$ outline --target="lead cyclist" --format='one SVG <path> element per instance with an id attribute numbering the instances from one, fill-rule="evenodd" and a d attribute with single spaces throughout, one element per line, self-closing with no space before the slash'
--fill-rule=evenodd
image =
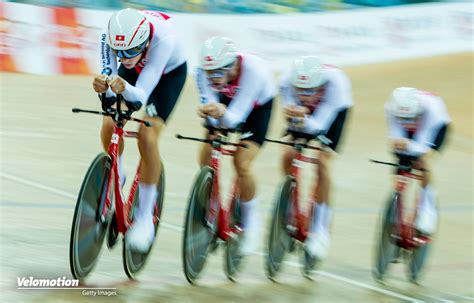
<path id="1" fill-rule="evenodd" d="M 132 9 L 122 9 L 111 16 L 106 30 L 101 34 L 101 56 L 102 74 L 94 77 L 93 88 L 97 92 L 104 106 L 112 106 L 116 101 L 116 95 L 121 94 L 127 106 L 135 110 L 145 107 L 144 120 L 152 122 L 152 127 L 148 128 L 141 124 L 138 133 L 138 147 L 141 157 L 140 170 L 141 178 L 139 184 L 139 205 L 132 225 L 125 235 L 125 240 L 132 250 L 146 254 L 154 240 L 154 234 L 153 213 L 158 194 L 157 187 L 161 170 L 161 164 L 158 143 L 159 136 L 176 104 L 186 79 L 187 73 L 187 68 L 183 45 L 177 37 L 169 16 L 157 11 L 139 11 Z M 106 151 L 114 128 L 114 121 L 109 117 L 104 117 L 101 132 L 101 140 Z M 124 147 L 122 140 L 119 144 L 118 169 L 122 185 L 125 179 L 122 154 Z"/>

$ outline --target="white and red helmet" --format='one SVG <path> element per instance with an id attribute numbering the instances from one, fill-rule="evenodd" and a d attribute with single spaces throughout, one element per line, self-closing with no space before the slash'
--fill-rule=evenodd
<path id="1" fill-rule="evenodd" d="M 205 70 L 213 70 L 222 68 L 227 66 L 231 64 L 235 61 L 237 57 L 237 53 L 236 48 L 233 41 L 229 38 L 216 36 L 211 38 L 207 39 L 204 43 L 201 50 L 200 63 L 201 68 Z"/>
<path id="2" fill-rule="evenodd" d="M 108 35 L 107 40 L 108 45 L 114 50 L 119 51 L 124 51 L 139 47 L 145 48 L 143 46 L 148 41 L 150 34 L 150 23 L 143 14 L 136 10 L 135 9 L 127 8 L 114 13 L 109 20 L 107 32 Z"/>
<path id="3" fill-rule="evenodd" d="M 323 65 L 318 57 L 314 56 L 302 56 L 294 61 L 293 63 L 290 80 L 293 86 L 304 89 L 316 88 L 321 86 L 327 82 L 326 72 Z"/>
<path id="4" fill-rule="evenodd" d="M 407 119 L 412 119 L 418 117 L 422 112 L 422 107 L 420 101 L 420 92 L 416 88 L 406 87 L 399 87 L 394 90 L 391 95 L 389 103 L 390 105 L 389 110 L 395 117 Z"/>

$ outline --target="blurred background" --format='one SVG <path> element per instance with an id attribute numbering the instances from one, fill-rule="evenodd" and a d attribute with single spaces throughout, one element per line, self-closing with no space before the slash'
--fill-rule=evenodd
<path id="1" fill-rule="evenodd" d="M 182 0 L 140 0 L 128 1 L 106 0 L 0 1 L 0 302 L 219 302 L 474 302 L 474 161 L 473 34 L 474 14 L 472 1 L 350 0 Z M 325 62 L 339 66 L 347 73 L 352 83 L 354 106 L 345 127 L 341 152 L 334 158 L 332 200 L 334 211 L 331 252 L 313 282 L 304 280 L 299 272 L 300 256 L 297 252 L 288 258 L 279 284 L 272 283 L 264 276 L 263 265 L 269 220 L 274 205 L 275 193 L 282 179 L 279 170 L 282 149 L 270 144 L 265 146 L 255 164 L 258 183 L 263 230 L 259 254 L 248 258 L 237 283 L 227 282 L 222 267 L 222 250 L 210 256 L 199 286 L 190 288 L 181 271 L 181 235 L 188 194 L 198 168 L 196 162 L 198 145 L 176 140 L 174 134 L 201 136 L 200 122 L 195 113 L 198 98 L 192 74 L 202 41 L 215 34 L 232 37 L 241 51 L 255 53 L 271 63 L 277 83 L 279 75 L 296 56 L 319 55 Z M 104 247 L 98 263 L 85 286 L 116 287 L 119 295 L 109 298 L 91 298 L 70 290 L 17 290 L 17 278 L 33 276 L 39 278 L 71 277 L 68 260 L 69 236 L 76 198 L 83 177 L 92 159 L 101 149 L 99 134 L 102 120 L 92 115 L 71 115 L 71 107 L 99 109 L 99 102 L 91 87 L 92 75 L 100 71 L 99 48 L 100 35 L 113 11 L 125 7 L 161 10 L 170 14 L 186 49 L 190 67 L 188 80 L 160 143 L 160 151 L 165 163 L 167 182 L 163 220 L 151 257 L 138 282 L 129 282 L 123 273 L 121 247 L 109 251 Z M 395 264 L 387 285 L 376 284 L 371 275 L 380 211 L 390 192 L 392 170 L 368 163 L 368 159 L 390 160 L 383 106 L 391 91 L 397 86 L 411 86 L 434 92 L 444 99 L 453 122 L 445 149 L 434 165 L 441 219 L 422 286 L 407 283 L 405 264 Z M 130 176 L 134 174 L 138 158 L 136 143 L 128 141 L 123 165 Z M 285 125 L 276 101 L 268 137 L 278 138 Z M 227 162 L 223 174 L 225 181 L 233 175 Z"/>
<path id="2" fill-rule="evenodd" d="M 101 8 L 118 9 L 124 7 L 131 7 L 164 10 L 178 12 L 203 13 L 280 13 L 307 12 L 312 12 L 325 10 L 346 9 L 350 9 L 365 6 L 372 6 L 376 7 L 385 6 L 415 3 L 434 2 L 440 2 L 438 1 L 408 0 L 269 0 L 265 1 L 253 0 L 184 0 L 180 1 L 168 0 L 133 0 L 129 1 L 109 0 L 97 0 L 99 1 L 87 0 L 18 0 L 10 2 L 17 2 L 34 4 L 38 5 L 67 6 L 89 8 Z"/>

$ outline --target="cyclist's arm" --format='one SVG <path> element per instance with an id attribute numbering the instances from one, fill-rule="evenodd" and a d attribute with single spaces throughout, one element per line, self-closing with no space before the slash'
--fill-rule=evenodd
<path id="1" fill-rule="evenodd" d="M 230 128 L 234 128 L 240 123 L 244 122 L 254 107 L 255 103 L 258 99 L 258 91 L 260 83 L 254 78 L 244 74 L 241 81 L 240 89 L 230 103 L 224 115 L 221 119 L 225 127 Z"/>
<path id="2" fill-rule="evenodd" d="M 101 35 L 100 46 L 100 59 L 101 73 L 108 75 L 117 75 L 117 60 L 116 56 L 111 49 L 106 40 L 107 39 L 107 35 L 104 31 Z M 106 97 L 113 97 L 117 95 L 112 92 L 111 88 L 109 87 L 106 93 Z"/>
<path id="3" fill-rule="evenodd" d="M 150 46 L 149 53 L 147 56 L 148 61 L 139 76 L 134 87 L 126 81 L 125 90 L 122 95 L 126 101 L 138 101 L 144 105 L 147 101 L 152 92 L 159 82 L 164 71 L 167 63 L 171 57 L 174 46 L 174 38 L 170 35 L 160 40 L 156 46 Z"/>
<path id="4" fill-rule="evenodd" d="M 212 89 L 211 85 L 205 73 L 201 68 L 197 68 L 196 71 L 195 75 L 196 83 L 198 90 L 200 100 L 200 104 L 219 103 L 219 102 L 218 98 L 216 94 Z"/>
<path id="5" fill-rule="evenodd" d="M 387 122 L 389 139 L 393 140 L 398 139 L 406 139 L 406 137 L 405 133 L 406 133 L 401 125 L 397 122 L 396 117 L 395 117 L 390 113 L 389 106 L 390 105 L 386 104 L 385 109 L 386 120 Z"/>
<path id="6" fill-rule="evenodd" d="M 198 88 L 199 97 L 199 101 L 201 105 L 213 103 L 219 103 L 218 99 L 216 95 L 212 89 L 211 85 L 205 73 L 201 68 L 197 68 L 195 74 L 196 84 Z M 215 127 L 219 126 L 219 120 L 211 117 L 207 117 L 205 121 Z"/>
<path id="7" fill-rule="evenodd" d="M 289 79 L 289 75 L 285 75 L 281 80 L 279 86 L 280 100 L 283 108 L 293 105 L 299 105 L 299 102 L 297 102 L 295 94 Z"/>
<path id="8" fill-rule="evenodd" d="M 433 110 L 431 107 L 427 107 L 425 112 L 422 118 L 423 119 L 420 125 L 418 130 L 415 134 L 413 138 L 409 143 L 407 147 L 407 151 L 411 154 L 426 154 L 433 147 L 436 136 L 440 128 L 444 124 L 444 120 L 439 117 Z"/>
<path id="9" fill-rule="evenodd" d="M 327 84 L 327 90 L 320 105 L 314 113 L 305 117 L 306 132 L 311 133 L 326 133 L 336 117 L 339 111 L 352 104 L 351 87 L 350 83 L 347 77 L 341 74 L 340 76 L 333 81 Z"/>

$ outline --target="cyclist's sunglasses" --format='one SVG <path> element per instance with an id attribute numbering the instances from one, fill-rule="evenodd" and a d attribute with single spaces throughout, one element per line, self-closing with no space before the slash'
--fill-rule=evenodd
<path id="1" fill-rule="evenodd" d="M 112 49 L 112 50 L 116 55 L 119 58 L 126 58 L 128 59 L 133 58 L 141 54 L 144 50 L 146 46 L 147 42 L 146 40 L 145 42 L 140 45 L 135 47 L 131 49 L 125 50 L 118 50 Z"/>
<path id="2" fill-rule="evenodd" d="M 230 64 L 224 67 L 214 70 L 206 70 L 206 71 L 208 78 L 212 79 L 219 78 L 223 78 L 233 65 L 233 63 Z"/>
<path id="3" fill-rule="evenodd" d="M 417 124 L 419 121 L 418 117 L 412 118 L 405 118 L 397 117 L 397 121 L 398 120 L 400 124 L 404 125 L 408 125 L 408 126 L 413 124 Z"/>
<path id="4" fill-rule="evenodd" d="M 299 96 L 312 96 L 318 93 L 322 90 L 322 87 L 318 87 L 316 88 L 311 88 L 305 89 L 297 88 L 296 90 L 296 94 Z"/>

